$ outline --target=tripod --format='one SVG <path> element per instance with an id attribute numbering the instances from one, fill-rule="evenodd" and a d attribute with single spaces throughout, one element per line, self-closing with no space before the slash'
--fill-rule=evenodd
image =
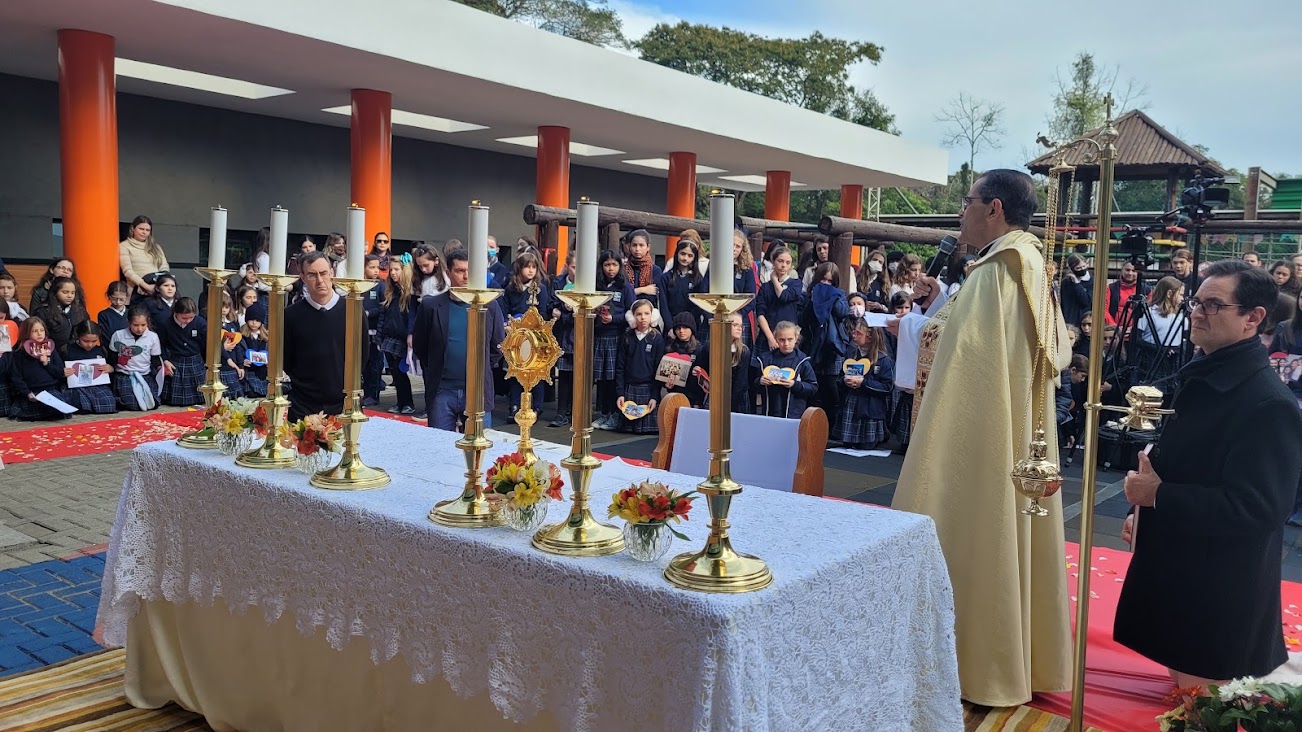
<path id="1" fill-rule="evenodd" d="M 1118 387 L 1121 394 L 1138 385 L 1159 385 L 1170 379 L 1189 360 L 1188 335 L 1189 325 L 1186 308 L 1182 307 L 1175 313 L 1175 319 L 1163 335 L 1157 321 L 1142 292 L 1145 278 L 1141 275 L 1135 292 L 1122 306 L 1117 318 L 1117 336 L 1107 354 L 1111 367 L 1103 378 Z M 1143 338 L 1142 333 L 1150 334 L 1152 343 Z"/>

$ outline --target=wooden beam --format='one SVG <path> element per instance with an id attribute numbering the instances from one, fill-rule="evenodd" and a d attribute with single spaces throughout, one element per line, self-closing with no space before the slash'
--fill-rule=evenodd
<path id="1" fill-rule="evenodd" d="M 619 245 L 622 234 L 620 224 L 612 222 L 602 227 L 603 245 L 603 249 L 607 249 L 615 252 L 621 255 L 621 250 Z"/>
<path id="2" fill-rule="evenodd" d="M 1244 220 L 1256 220 L 1258 213 L 1258 203 L 1260 191 L 1261 173 L 1262 172 L 1260 167 L 1255 166 L 1250 168 L 1247 180 L 1244 189 L 1245 196 L 1244 207 Z"/>
<path id="3" fill-rule="evenodd" d="M 850 283 L 855 274 L 851 266 L 851 251 L 854 246 L 854 234 L 850 232 L 844 232 L 831 239 L 829 243 L 829 261 L 835 263 L 841 275 L 841 289 L 850 293 Z"/>

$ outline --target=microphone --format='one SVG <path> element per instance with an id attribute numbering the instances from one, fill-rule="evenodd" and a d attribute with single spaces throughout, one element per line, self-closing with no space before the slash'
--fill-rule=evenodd
<path id="1" fill-rule="evenodd" d="M 958 243 L 957 238 L 951 235 L 946 235 L 939 244 L 939 250 L 936 256 L 932 260 L 926 273 L 927 277 L 937 278 L 957 247 Z"/>

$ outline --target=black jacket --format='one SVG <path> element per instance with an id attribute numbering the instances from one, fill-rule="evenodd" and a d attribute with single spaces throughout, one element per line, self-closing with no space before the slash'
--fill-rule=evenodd
<path id="1" fill-rule="evenodd" d="M 767 416 L 800 419 L 806 409 L 808 400 L 817 392 L 817 377 L 810 358 L 798 349 L 785 355 L 775 349 L 761 351 L 754 359 L 755 366 L 753 371 L 754 387 L 761 398 L 760 413 Z M 775 385 L 765 385 L 760 382 L 765 368 L 771 365 L 781 368 L 793 368 L 796 374 L 795 381 L 791 388 Z"/>
<path id="2" fill-rule="evenodd" d="M 1266 351 L 1255 337 L 1190 362 L 1181 372 L 1181 384 L 1151 460 L 1161 483 L 1154 508 L 1139 508 L 1136 544 L 1117 610 L 1113 636 L 1118 642 L 1167 667 L 1196 676 L 1219 679 L 1269 674 L 1287 659 L 1281 624 L 1280 586 L 1283 525 L 1292 511 L 1302 464 L 1302 415 L 1294 398 L 1270 367 Z"/>
<path id="3" fill-rule="evenodd" d="M 449 310 L 452 306 L 452 292 L 448 291 L 434 296 L 423 298 L 417 311 L 412 334 L 412 350 L 424 373 L 424 382 L 428 395 L 436 393 L 442 378 L 448 335 Z M 494 381 L 492 366 L 502 360 L 499 346 L 504 338 L 504 317 L 496 299 L 488 305 L 485 320 L 487 335 L 484 369 L 484 411 L 492 411 L 495 401 Z"/>

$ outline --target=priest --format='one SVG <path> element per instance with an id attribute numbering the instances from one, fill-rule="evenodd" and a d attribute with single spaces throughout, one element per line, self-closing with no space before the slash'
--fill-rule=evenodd
<path id="1" fill-rule="evenodd" d="M 962 288 L 928 317 L 912 313 L 899 323 L 899 364 L 907 373 L 915 369 L 915 428 L 893 500 L 893 508 L 929 515 L 935 522 L 955 594 L 957 646 L 962 698 L 991 707 L 1017 706 L 1030 700 L 1033 691 L 1067 691 L 1072 680 L 1067 582 L 1064 567 L 1064 524 L 1060 494 L 1041 501 L 1050 516 L 1032 517 L 1019 513 L 1029 502 L 1015 492 L 1010 475 L 1016 461 L 1027 458 L 1034 429 L 1042 423 L 1054 435 L 1054 388 L 1072 353 L 1056 301 L 1044 307 L 1046 282 L 1043 244 L 1027 231 L 1038 202 L 1031 177 L 1014 170 L 990 170 L 975 180 L 962 203 L 960 242 L 978 253 Z M 1057 461 L 1056 439 L 1049 438 L 1049 459 Z"/>
<path id="2" fill-rule="evenodd" d="M 329 415 L 340 415 L 344 406 L 344 371 L 346 344 L 346 304 L 333 285 L 333 267 L 324 253 L 314 251 L 303 255 L 300 265 L 304 298 L 285 309 L 283 343 L 283 371 L 290 381 L 288 418 L 293 421 L 321 411 Z M 361 335 L 366 337 L 366 328 L 361 328 Z M 359 351 L 364 360 L 366 348 Z"/>

